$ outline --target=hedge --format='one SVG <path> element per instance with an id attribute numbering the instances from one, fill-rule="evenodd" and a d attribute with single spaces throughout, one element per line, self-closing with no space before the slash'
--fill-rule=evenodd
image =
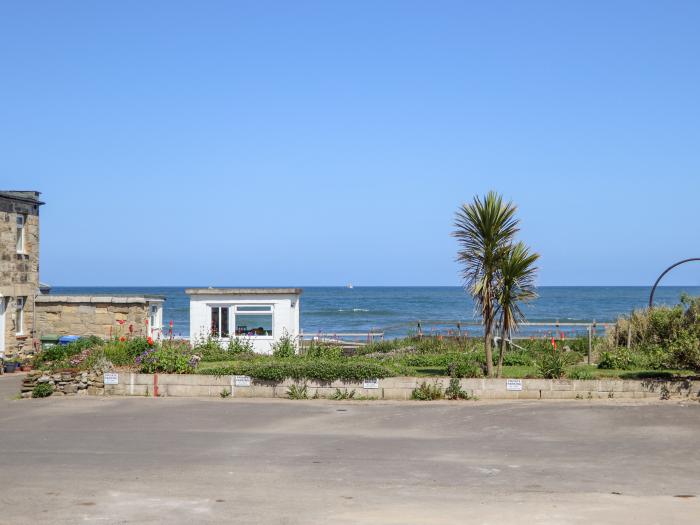
<path id="1" fill-rule="evenodd" d="M 196 373 L 221 376 L 226 375 L 246 375 L 258 380 L 281 381 L 286 379 L 303 380 L 303 379 L 330 382 L 335 380 L 358 381 L 371 378 L 384 378 L 393 374 L 385 367 L 376 363 L 361 361 L 345 361 L 329 360 L 297 359 L 288 361 L 242 362 L 237 362 L 215 368 L 206 369 Z"/>

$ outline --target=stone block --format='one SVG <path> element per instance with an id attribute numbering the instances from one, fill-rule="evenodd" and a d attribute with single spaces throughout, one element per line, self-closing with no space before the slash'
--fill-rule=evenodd
<path id="1" fill-rule="evenodd" d="M 565 379 L 555 379 L 551 381 L 553 391 L 573 391 L 573 381 Z"/>

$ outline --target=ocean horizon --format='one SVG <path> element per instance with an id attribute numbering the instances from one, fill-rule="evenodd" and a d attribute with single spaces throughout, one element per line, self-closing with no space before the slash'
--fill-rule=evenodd
<path id="1" fill-rule="evenodd" d="M 433 327 L 448 326 L 459 321 L 466 324 L 478 321 L 474 314 L 473 302 L 461 286 L 370 286 L 340 287 L 308 286 L 302 287 L 301 312 L 301 329 L 307 333 L 321 332 L 326 333 L 381 331 L 388 337 L 402 337 L 415 330 L 419 320 L 426 333 Z M 538 288 L 539 297 L 523 307 L 528 322 L 608 322 L 647 305 L 651 286 L 542 286 Z M 98 295 L 148 294 L 165 297 L 163 320 L 166 327 L 172 320 L 174 335 L 187 337 L 189 333 L 189 300 L 184 290 L 193 286 L 54 286 L 50 293 L 73 295 L 81 294 Z M 682 294 L 700 295 L 700 286 L 659 286 L 655 293 L 655 304 L 677 304 Z"/>

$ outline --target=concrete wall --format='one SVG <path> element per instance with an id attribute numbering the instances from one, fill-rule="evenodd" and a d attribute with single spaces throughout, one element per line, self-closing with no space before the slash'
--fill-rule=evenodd
<path id="1" fill-rule="evenodd" d="M 162 300 L 136 296 L 121 297 L 41 295 L 36 299 L 37 330 L 39 336 L 47 334 L 110 337 L 128 333 L 129 325 L 133 326 L 134 334 L 142 336 L 156 335 L 146 323 L 149 315 L 149 306 L 154 303 L 162 307 Z M 121 325 L 118 321 L 125 321 Z"/>
<path id="2" fill-rule="evenodd" d="M 299 315 L 300 305 L 299 296 L 294 294 L 267 294 L 257 293 L 248 295 L 242 294 L 231 295 L 217 294 L 208 295 L 202 294 L 190 296 L 190 341 L 194 342 L 206 337 L 210 333 L 211 313 L 211 306 L 230 306 L 230 317 L 229 328 L 232 333 L 235 329 L 235 322 L 233 310 L 233 305 L 273 305 L 273 336 L 246 336 L 253 343 L 255 352 L 266 354 L 272 353 L 271 345 L 286 333 L 293 337 L 299 336 Z M 228 342 L 230 338 L 219 338 L 224 345 Z"/>
<path id="3" fill-rule="evenodd" d="M 582 399 L 659 398 L 663 395 L 692 397 L 696 399 L 700 396 L 700 381 L 624 380 L 562 380 L 522 379 L 522 391 L 507 391 L 507 379 L 461 379 L 461 385 L 468 393 L 481 399 Z M 234 376 L 158 374 L 156 380 L 160 397 L 218 397 L 224 389 L 231 391 L 233 397 L 286 397 L 288 389 L 295 381 L 272 382 L 254 381 L 247 387 L 236 386 Z M 348 383 L 337 381 L 330 383 L 306 382 L 309 398 L 318 392 L 319 397 L 330 397 L 337 389 L 355 390 L 355 395 L 380 399 L 401 400 L 411 399 L 411 391 L 423 382 L 438 383 L 445 389 L 449 383 L 449 378 L 394 377 L 379 380 L 379 389 L 364 388 L 363 383 Z M 154 396 L 154 374 L 120 373 L 118 385 L 105 385 L 105 394 L 118 395 Z"/>
<path id="4" fill-rule="evenodd" d="M 32 351 L 34 297 L 38 293 L 39 279 L 39 208 L 38 193 L 32 196 L 33 192 L 27 192 L 26 198 L 16 199 L 0 195 L 0 299 L 3 303 L 4 317 L 0 312 L 0 336 L 2 340 L 0 352 L 4 351 L 6 356 L 16 356 Z M 16 252 L 17 215 L 25 216 L 24 232 L 25 240 L 23 253 Z M 25 298 L 23 313 L 23 332 L 18 336 L 17 318 L 15 305 L 17 297 Z"/>

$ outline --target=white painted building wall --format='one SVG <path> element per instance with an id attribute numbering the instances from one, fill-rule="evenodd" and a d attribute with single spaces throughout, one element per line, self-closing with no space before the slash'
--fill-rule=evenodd
<path id="1" fill-rule="evenodd" d="M 228 337 L 224 337 L 219 334 L 215 337 L 223 344 L 227 344 L 231 337 L 241 337 L 249 339 L 253 345 L 255 352 L 265 354 L 271 353 L 273 344 L 286 334 L 294 338 L 300 334 L 300 297 L 303 290 L 296 288 L 199 288 L 195 289 L 187 289 L 186 293 L 190 296 L 190 339 L 192 343 L 208 337 L 212 332 L 212 308 L 228 307 Z M 255 307 L 265 308 L 269 306 L 272 317 L 271 327 L 272 335 L 243 334 L 236 336 L 237 319 L 256 314 L 264 316 L 265 312 L 236 312 L 238 306 L 248 309 Z"/>

